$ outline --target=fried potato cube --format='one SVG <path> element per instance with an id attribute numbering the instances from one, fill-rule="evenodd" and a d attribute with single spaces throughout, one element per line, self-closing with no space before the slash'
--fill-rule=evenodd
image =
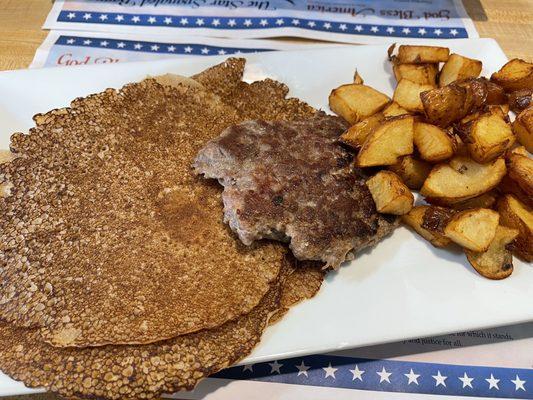
<path id="1" fill-rule="evenodd" d="M 474 78 L 478 77 L 482 69 L 482 63 L 481 61 L 469 58 L 456 54 L 451 54 L 449 58 L 443 66 L 439 76 L 439 86 L 442 87 L 447 85 L 455 81 L 467 78 Z"/>
<path id="2" fill-rule="evenodd" d="M 527 156 L 516 154 L 511 154 L 507 160 L 507 164 L 508 174 L 511 179 L 516 182 L 523 191 L 529 196 L 533 196 L 533 160 Z"/>
<path id="3" fill-rule="evenodd" d="M 414 143 L 422 159 L 429 162 L 434 163 L 440 162 L 450 158 L 454 155 L 455 147 L 454 139 L 444 130 L 434 125 L 420 122 L 415 122 L 414 129 Z"/>
<path id="4" fill-rule="evenodd" d="M 381 213 L 399 215 L 403 215 L 407 213 L 412 209 L 414 201 L 414 197 L 409 189 L 396 174 L 390 171 L 382 170 L 366 181 L 366 184 L 375 202 L 377 211 Z"/>
<path id="5" fill-rule="evenodd" d="M 413 136 L 414 118 L 411 116 L 400 116 L 387 120 L 370 133 L 363 144 L 356 158 L 356 164 L 361 167 L 365 167 L 394 164 L 398 161 L 398 157 L 413 153 Z"/>
<path id="6" fill-rule="evenodd" d="M 526 89 L 533 89 L 533 63 L 529 63 L 523 60 L 515 58 L 506 63 L 498 72 L 492 74 L 491 80 L 502 87 L 507 91 L 512 91 Z"/>
<path id="7" fill-rule="evenodd" d="M 434 89 L 432 85 L 423 85 L 416 83 L 404 78 L 399 81 L 397 86 L 394 92 L 393 99 L 399 105 L 405 109 L 411 112 L 423 112 L 424 108 L 420 96 L 421 93 Z"/>
<path id="8" fill-rule="evenodd" d="M 480 164 L 469 158 L 462 156 L 456 156 L 445 164 L 438 164 L 432 169 L 421 190 L 421 194 L 436 204 L 441 204 L 448 205 L 464 201 L 481 195 L 495 188 L 506 174 L 506 168 L 505 161 L 501 158 L 486 164 Z"/>
<path id="9" fill-rule="evenodd" d="M 398 82 L 403 79 L 407 79 L 413 82 L 423 85 L 430 85 L 434 87 L 436 86 L 436 79 L 438 72 L 438 64 L 401 64 L 395 63 L 393 66 L 393 70 L 395 77 Z"/>
<path id="10" fill-rule="evenodd" d="M 393 101 L 383 109 L 382 114 L 387 118 L 403 115 L 409 114 L 409 112 L 397 103 Z"/>
<path id="11" fill-rule="evenodd" d="M 419 190 L 430 172 L 432 167 L 429 163 L 415 158 L 411 155 L 407 155 L 400 158 L 397 163 L 389 166 L 389 170 L 397 174 L 408 187 L 413 190 Z"/>
<path id="12" fill-rule="evenodd" d="M 384 94 L 366 85 L 353 83 L 340 86 L 332 91 L 329 97 L 329 103 L 331 110 L 352 124 L 354 124 L 361 120 L 370 116 L 380 111 L 390 102 L 390 98 Z"/>
<path id="13" fill-rule="evenodd" d="M 483 252 L 487 250 L 495 236 L 499 221 L 499 215 L 496 211 L 482 208 L 466 210 L 454 215 L 444 229 L 444 234 L 454 242 L 467 249 L 478 252 Z"/>
<path id="14" fill-rule="evenodd" d="M 446 247 L 452 241 L 442 234 L 435 231 L 431 231 L 426 229 L 422 227 L 424 215 L 429 208 L 429 206 L 423 205 L 414 207 L 410 212 L 402 216 L 401 219 L 403 222 L 412 228 L 420 235 L 427 240 L 436 247 Z"/>
<path id="15" fill-rule="evenodd" d="M 492 208 L 496 202 L 497 198 L 497 194 L 493 192 L 489 192 L 478 196 L 458 203 L 452 204 L 449 206 L 455 210 L 464 210 L 478 208 Z"/>
<path id="16" fill-rule="evenodd" d="M 357 149 L 361 147 L 366 139 L 370 133 L 382 123 L 386 119 L 382 113 L 377 113 L 366 118 L 359 122 L 353 125 L 345 132 L 340 136 L 340 141 L 348 145 L 349 146 Z"/>
<path id="17" fill-rule="evenodd" d="M 354 75 L 353 83 L 356 84 L 364 84 L 364 80 L 363 79 L 357 70 L 355 70 Z"/>
<path id="18" fill-rule="evenodd" d="M 528 108 L 531 105 L 533 105 L 533 87 L 528 89 L 524 89 L 512 92 L 508 97 L 508 104 L 511 110 L 517 114 Z"/>
<path id="19" fill-rule="evenodd" d="M 515 143 L 515 139 L 511 127 L 498 113 L 488 113 L 481 116 L 473 122 L 469 137 L 470 143 L 466 144 L 473 159 L 478 162 L 485 163 L 490 161 L 500 156 Z"/>
<path id="20" fill-rule="evenodd" d="M 505 247 L 516 238 L 519 232 L 518 230 L 499 225 L 496 230 L 495 237 L 491 242 L 487 250 L 483 252 L 477 252 L 465 249 L 465 253 L 469 262 L 478 273 L 483 276 L 490 279 L 498 280 L 506 278 L 513 272 L 512 253 Z"/>
<path id="21" fill-rule="evenodd" d="M 408 64 L 412 63 L 416 64 L 435 63 L 446 62 L 449 57 L 449 49 L 444 47 L 429 46 L 400 45 L 396 59 L 399 64 Z"/>
<path id="22" fill-rule="evenodd" d="M 498 200 L 497 209 L 500 214 L 500 223 L 505 226 L 518 229 L 519 233 L 517 237 L 509 247 L 515 255 L 524 260 L 529 262 L 533 262 L 533 209 L 519 201 L 515 196 L 507 194 L 503 196 Z"/>
<path id="23" fill-rule="evenodd" d="M 444 87 L 427 91 L 420 94 L 421 101 L 423 106 L 423 110 L 429 123 L 443 127 L 447 127 L 453 122 L 459 120 L 468 114 L 472 107 L 471 102 L 472 95 L 467 87 L 452 84 Z"/>
<path id="24" fill-rule="evenodd" d="M 516 118 L 512 125 L 512 129 L 516 136 L 518 141 L 531 153 L 533 153 L 533 106 L 526 109 L 519 114 Z"/>

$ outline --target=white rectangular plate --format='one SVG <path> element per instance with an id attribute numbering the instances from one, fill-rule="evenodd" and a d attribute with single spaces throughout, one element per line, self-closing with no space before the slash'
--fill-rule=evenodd
<path id="1" fill-rule="evenodd" d="M 243 363 L 253 362 L 395 341 L 412 338 L 522 322 L 533 320 L 531 297 L 533 290 L 533 267 L 515 259 L 514 275 L 503 281 L 493 281 L 483 278 L 473 271 L 461 252 L 437 249 L 405 228 L 400 228 L 374 248 L 366 251 L 334 273 L 330 273 L 317 296 L 294 307 L 281 321 L 266 331 L 261 343 Z M 10 133 L 17 131 L 27 131 L 33 124 L 31 119 L 34 114 L 67 105 L 74 98 L 143 79 L 147 75 L 155 75 L 170 72 L 189 75 L 222 61 L 224 56 L 200 59 L 176 60 L 96 66 L 19 71 L 0 73 L 0 148 L 8 148 Z M 270 77 L 286 83 L 290 88 L 290 94 L 328 111 L 328 96 L 332 88 L 351 81 L 356 68 L 368 84 L 392 96 L 394 82 L 386 55 L 387 45 L 338 47 L 333 49 L 266 53 L 247 56 L 248 61 L 245 79 L 254 80 Z M 483 75 L 488 76 L 508 60 L 495 41 L 488 39 L 445 41 L 453 52 L 483 60 Z M 0 396 L 30 391 L 0 375 Z"/>

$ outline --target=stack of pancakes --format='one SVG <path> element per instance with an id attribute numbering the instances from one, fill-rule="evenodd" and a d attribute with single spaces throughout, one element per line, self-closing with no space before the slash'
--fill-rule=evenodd
<path id="1" fill-rule="evenodd" d="M 141 399 L 194 387 L 199 380 L 248 356 L 272 317 L 280 318 L 291 305 L 318 292 L 324 274 L 318 264 L 300 268 L 281 244 L 264 241 L 245 247 L 224 223 L 219 185 L 196 176 L 190 167 L 199 149 L 227 127 L 251 119 L 288 121 L 314 115 L 316 111 L 298 99 L 287 99 L 287 86 L 268 79 L 250 84 L 242 82 L 244 59 L 232 59 L 188 79 L 165 75 L 72 101 L 71 107 L 34 116 L 36 126 L 27 134 L 17 133 L 12 136 L 11 150 L 15 158 L 0 165 L 0 370 L 32 387 L 41 387 L 69 398 Z"/>

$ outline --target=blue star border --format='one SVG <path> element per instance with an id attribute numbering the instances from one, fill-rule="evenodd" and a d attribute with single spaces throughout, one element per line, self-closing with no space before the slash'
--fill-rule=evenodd
<path id="1" fill-rule="evenodd" d="M 525 399 L 533 399 L 533 370 L 508 368 L 456 365 L 390 360 L 380 360 L 324 355 L 314 355 L 249 365 L 232 367 L 217 373 L 212 377 L 237 380 L 252 380 L 256 381 L 374 391 L 412 393 L 438 395 Z"/>
<path id="2" fill-rule="evenodd" d="M 443 39 L 468 38 L 468 34 L 465 28 L 453 27 L 406 26 L 352 23 L 313 19 L 285 17 L 222 17 L 210 16 L 195 17 L 189 16 L 137 14 L 125 13 L 92 12 L 61 10 L 56 21 L 70 23 L 88 23 L 110 25 L 163 27 L 184 28 L 194 29 L 199 28 L 206 28 L 220 30 L 249 30 L 281 28 L 291 27 L 300 29 L 341 34 L 354 35 L 381 36 L 412 38 L 432 38 Z"/>

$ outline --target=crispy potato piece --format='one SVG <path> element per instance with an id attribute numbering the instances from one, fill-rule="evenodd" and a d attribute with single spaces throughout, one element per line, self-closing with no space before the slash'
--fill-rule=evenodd
<path id="1" fill-rule="evenodd" d="M 429 162 L 435 163 L 440 162 L 452 157 L 454 155 L 455 145 L 453 138 L 442 129 L 434 125 L 420 122 L 415 122 L 414 129 L 414 143 L 422 159 Z"/>
<path id="2" fill-rule="evenodd" d="M 469 158 L 461 156 L 456 156 L 447 163 L 437 165 L 432 169 L 421 190 L 421 194 L 429 199 L 428 201 L 438 204 L 448 205 L 464 201 L 481 195 L 491 190 L 497 186 L 506 173 L 506 167 L 504 159 L 499 159 L 487 164 L 479 164 Z"/>
<path id="3" fill-rule="evenodd" d="M 345 132 L 340 136 L 340 141 L 350 146 L 357 149 L 361 147 L 366 139 L 370 133 L 382 123 L 386 119 L 382 113 L 377 113 L 369 117 L 368 117 L 352 126 Z"/>
<path id="4" fill-rule="evenodd" d="M 408 64 L 412 63 L 417 64 L 433 63 L 446 62 L 449 57 L 449 49 L 444 47 L 427 46 L 400 45 L 396 59 L 399 64 Z"/>
<path id="5" fill-rule="evenodd" d="M 356 84 L 364 84 L 364 81 L 361 76 L 357 70 L 355 70 L 354 75 L 353 83 Z"/>
<path id="6" fill-rule="evenodd" d="M 528 108 L 531 105 L 533 105 L 533 87 L 528 89 L 524 89 L 513 92 L 509 94 L 508 99 L 508 104 L 511 110 L 517 114 Z"/>
<path id="7" fill-rule="evenodd" d="M 436 86 L 436 77 L 438 73 L 438 64 L 401 64 L 395 63 L 393 66 L 393 70 L 395 77 L 398 83 L 402 79 L 407 79 L 413 82 L 423 85 L 430 85 L 434 87 Z"/>
<path id="8" fill-rule="evenodd" d="M 469 262 L 478 273 L 483 276 L 490 279 L 498 280 L 506 278 L 513 272 L 512 253 L 505 247 L 516 238 L 519 232 L 518 230 L 509 228 L 504 226 L 498 226 L 494 238 L 485 252 L 477 252 L 465 249 L 465 253 Z"/>
<path id="9" fill-rule="evenodd" d="M 422 228 L 423 228 L 434 233 L 444 235 L 444 230 L 447 225 L 452 218 L 457 214 L 457 211 L 449 208 L 441 207 L 432 205 L 428 207 L 423 217 Z"/>
<path id="10" fill-rule="evenodd" d="M 516 136 L 518 141 L 531 153 L 533 153 L 533 105 L 520 113 L 516 118 L 512 125 L 512 129 Z"/>
<path id="11" fill-rule="evenodd" d="M 411 189 L 416 190 L 420 189 L 431 170 L 432 166 L 426 162 L 415 158 L 411 155 L 407 155 L 400 158 L 397 163 L 390 166 L 389 169 L 398 175 L 407 186 Z"/>
<path id="12" fill-rule="evenodd" d="M 500 214 L 500 223 L 505 226 L 518 229 L 519 233 L 514 242 L 509 246 L 513 253 L 524 260 L 529 262 L 533 262 L 533 209 L 518 200 L 515 196 L 507 194 L 503 196 L 498 200 L 497 209 Z"/>
<path id="13" fill-rule="evenodd" d="M 462 202 L 450 205 L 450 207 L 454 209 L 459 211 L 464 210 L 478 208 L 492 208 L 496 202 L 497 198 L 497 194 L 493 191 L 480 195 L 482 196 L 475 197 Z"/>
<path id="14" fill-rule="evenodd" d="M 396 174 L 390 171 L 382 170 L 366 181 L 366 184 L 375 202 L 377 211 L 381 213 L 399 215 L 403 215 L 407 213 L 412 209 L 414 201 L 414 197 L 409 189 Z"/>
<path id="15" fill-rule="evenodd" d="M 397 86 L 394 92 L 393 99 L 399 105 L 405 109 L 412 112 L 423 112 L 424 108 L 420 96 L 421 93 L 433 89 L 433 85 L 423 85 L 416 83 L 404 78 L 399 81 Z"/>
<path id="16" fill-rule="evenodd" d="M 506 154 L 506 158 L 509 158 L 511 155 L 516 154 L 524 156 L 529 158 L 531 156 L 524 146 L 519 146 L 508 150 Z"/>
<path id="17" fill-rule="evenodd" d="M 485 163 L 493 160 L 501 155 L 514 144 L 515 140 L 511 127 L 502 117 L 501 112 L 489 113 L 482 115 L 473 122 L 468 139 L 469 137 L 468 149 L 473 159 L 478 162 Z"/>
<path id="18" fill-rule="evenodd" d="M 515 181 L 508 176 L 510 175 L 505 175 L 500 182 L 497 187 L 498 192 L 502 194 L 510 194 L 517 198 L 521 202 L 528 206 L 533 208 L 533 197 L 527 195 Z"/>
<path id="19" fill-rule="evenodd" d="M 511 154 L 507 160 L 507 164 L 508 174 L 511 179 L 516 182 L 525 193 L 530 196 L 533 196 L 533 160 L 526 156 L 521 155 L 517 154 Z"/>
<path id="20" fill-rule="evenodd" d="M 467 78 L 474 78 L 478 77 L 482 69 L 482 62 L 478 60 L 472 59 L 456 54 L 451 54 L 441 70 L 439 78 L 439 86 L 442 87 L 447 85 L 455 81 Z"/>
<path id="21" fill-rule="evenodd" d="M 461 119 L 471 111 L 472 105 L 471 94 L 468 93 L 469 89 L 464 87 L 452 84 L 444 87 L 427 91 L 420 94 L 422 104 L 428 122 L 443 127 L 447 127 L 453 122 Z"/>
<path id="22" fill-rule="evenodd" d="M 425 205 L 414 207 L 410 212 L 402 216 L 401 219 L 403 222 L 412 228 L 419 234 L 433 245 L 436 247 L 446 247 L 451 241 L 450 239 L 439 233 L 434 231 L 430 231 L 422 227 L 423 221 L 424 216 L 426 212 L 430 207 Z"/>
<path id="23" fill-rule="evenodd" d="M 467 249 L 478 252 L 483 252 L 487 250 L 495 236 L 499 221 L 499 215 L 496 211 L 482 208 L 466 210 L 454 215 L 444 229 L 444 234 L 454 242 Z"/>
<path id="24" fill-rule="evenodd" d="M 383 109 L 382 114 L 387 118 L 392 117 L 409 114 L 409 112 L 397 103 L 393 101 L 387 106 Z"/>
<path id="25" fill-rule="evenodd" d="M 515 58 L 506 63 L 498 72 L 492 74 L 491 80 L 502 87 L 507 91 L 513 91 L 525 89 L 533 89 L 533 63 L 529 63 L 523 60 Z"/>
<path id="26" fill-rule="evenodd" d="M 361 120 L 370 116 L 380 111 L 390 102 L 390 98 L 384 94 L 366 85 L 352 83 L 340 86 L 332 91 L 329 97 L 329 103 L 331 110 L 352 124 L 354 124 Z"/>
<path id="27" fill-rule="evenodd" d="M 369 134 L 357 155 L 356 164 L 361 167 L 377 166 L 382 165 L 390 165 L 394 164 L 398 161 L 398 157 L 413 153 L 413 144 L 414 118 L 411 116 L 399 116 L 386 121 Z"/>

